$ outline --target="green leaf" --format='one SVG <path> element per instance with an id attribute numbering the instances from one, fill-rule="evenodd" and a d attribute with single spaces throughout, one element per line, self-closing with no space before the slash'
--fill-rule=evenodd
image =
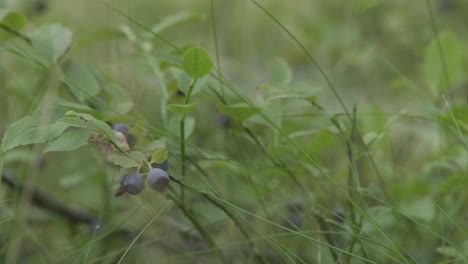
<path id="1" fill-rule="evenodd" d="M 177 82 L 178 88 L 183 92 L 186 94 L 188 93 L 191 81 L 192 80 L 190 76 L 185 72 L 181 72 L 178 77 Z M 197 81 L 195 85 L 192 89 L 191 94 L 192 96 L 198 93 L 206 87 L 207 87 L 208 76 L 204 76 L 204 77 L 197 79 Z"/>
<path id="2" fill-rule="evenodd" d="M 189 48 L 184 54 L 184 58 L 183 67 L 186 72 L 193 78 L 199 78 L 209 74 L 213 66 L 213 64 L 208 53 L 204 49 L 200 48 Z"/>
<path id="3" fill-rule="evenodd" d="M 13 38 L 18 37 L 25 39 L 27 38 L 21 33 L 26 23 L 26 19 L 20 14 L 16 12 L 6 9 L 0 9 L 0 43 L 5 42 Z M 2 45 L 2 48 L 8 49 L 12 52 L 20 55 L 21 56 L 25 56 L 16 49 L 17 45 L 13 45 Z"/>
<path id="4" fill-rule="evenodd" d="M 88 130 L 80 129 L 67 129 L 62 135 L 53 141 L 47 143 L 45 147 L 44 152 L 60 151 L 71 151 L 79 148 L 85 145 L 87 145 L 87 141 L 92 132 Z"/>
<path id="5" fill-rule="evenodd" d="M 114 131 L 104 122 L 94 118 L 91 114 L 77 113 L 76 116 L 66 116 L 58 120 L 57 119 L 57 124 L 64 124 L 70 126 L 85 128 L 89 129 L 98 133 L 104 136 L 111 141 L 114 145 L 118 145 L 117 144 Z"/>
<path id="6" fill-rule="evenodd" d="M 196 104 L 169 104 L 168 106 L 167 104 L 167 109 L 178 114 L 180 114 L 182 115 L 188 112 L 194 108 L 195 108 Z"/>
<path id="7" fill-rule="evenodd" d="M 438 38 L 440 42 L 440 47 L 442 50 L 443 56 L 442 58 L 436 36 L 426 49 L 425 54 L 423 68 L 424 79 L 426 80 L 431 90 L 433 96 L 438 96 L 440 91 L 448 88 L 446 82 L 446 73 L 448 73 L 448 77 L 451 84 L 452 85 L 456 83 L 457 79 L 460 75 L 462 60 L 463 56 L 462 56 L 459 42 L 454 34 L 449 31 L 439 33 Z M 446 64 L 447 70 L 443 69 Z M 445 64 L 443 63 L 443 59 L 445 60 Z"/>
<path id="8" fill-rule="evenodd" d="M 141 152 L 137 151 L 131 151 L 128 153 L 136 162 L 143 163 L 146 159 L 145 155 Z"/>
<path id="9" fill-rule="evenodd" d="M 153 141 L 148 144 L 144 147 L 144 152 L 147 153 L 152 153 L 155 149 L 163 147 L 167 146 L 166 145 L 166 141 L 161 139 L 159 139 L 154 141 Z M 177 120 L 174 118 L 170 121 L 173 122 Z"/>
<path id="10" fill-rule="evenodd" d="M 184 127 L 184 131 L 185 139 L 188 139 L 192 134 L 194 130 L 195 126 L 195 118 L 191 117 L 187 117 L 185 118 Z"/>
<path id="11" fill-rule="evenodd" d="M 400 209 L 402 214 L 415 219 L 424 221 L 428 221 L 432 220 L 435 214 L 435 207 L 434 203 L 430 197 L 426 197 L 404 203 Z"/>
<path id="12" fill-rule="evenodd" d="M 441 246 L 436 249 L 436 252 L 442 255 L 447 257 L 461 259 L 465 258 L 465 256 L 458 250 L 452 247 L 446 246 Z"/>
<path id="13" fill-rule="evenodd" d="M 365 145 L 369 146 L 375 142 L 383 138 L 384 137 L 384 133 L 377 133 L 373 131 L 368 133 L 363 136 L 363 140 Z"/>
<path id="14" fill-rule="evenodd" d="M 164 147 L 162 147 L 155 149 L 151 156 L 151 163 L 155 162 L 160 163 L 161 163 L 168 159 L 168 149 L 165 145 Z"/>
<path id="15" fill-rule="evenodd" d="M 117 155 L 110 155 L 106 157 L 108 158 L 107 159 L 116 165 L 117 165 L 124 168 L 135 168 L 140 166 L 140 164 L 134 160 L 129 158 L 125 156 Z"/>
<path id="16" fill-rule="evenodd" d="M 225 105 L 221 103 L 218 103 L 217 106 L 220 111 L 228 116 L 233 119 L 241 121 L 244 121 L 249 118 L 257 112 L 255 109 L 246 104 L 242 103 L 237 104 Z"/>
<path id="17" fill-rule="evenodd" d="M 184 132 L 185 140 L 189 138 L 193 132 L 195 127 L 195 120 L 193 117 L 187 116 L 186 118 L 185 116 L 184 128 Z M 171 132 L 175 135 L 180 135 L 180 117 L 175 116 L 170 119 L 170 128 Z"/>
<path id="18" fill-rule="evenodd" d="M 26 23 L 26 19 L 24 16 L 17 12 L 9 10 L 3 9 L 4 10 L 0 10 L 0 23 L 19 31 L 23 29 Z"/>
<path id="19" fill-rule="evenodd" d="M 286 61 L 282 58 L 276 58 L 271 64 L 269 68 L 270 76 L 270 84 L 275 85 L 288 85 L 292 80 L 293 76 L 292 71 L 290 67 Z"/>
<path id="20" fill-rule="evenodd" d="M 29 116 L 24 117 L 10 125 L 7 129 L 2 140 L 2 149 L 5 151 L 23 145 L 45 143 L 55 139 L 63 133 L 67 127 L 67 125 L 54 123 L 59 117 L 64 115 L 65 109 L 57 107 L 48 107 L 35 111 Z"/>
<path id="21" fill-rule="evenodd" d="M 36 120 L 32 119 L 31 117 L 27 116 L 14 123 L 8 128 L 2 141 L 2 149 L 5 151 L 13 148 L 18 146 L 32 144 L 45 143 L 50 141 L 60 136 L 67 127 L 66 125 L 60 124 L 50 124 L 46 123 L 42 124 L 37 124 Z"/>
<path id="22" fill-rule="evenodd" d="M 367 209 L 367 213 L 372 220 L 373 221 L 367 221 L 369 220 L 364 221 L 362 229 L 365 232 L 375 232 L 380 228 L 391 228 L 394 224 L 396 219 L 392 212 L 392 209 L 388 207 L 382 206 L 375 206 Z"/>
<path id="23" fill-rule="evenodd" d="M 35 30 L 30 36 L 31 41 L 33 46 L 43 57 L 47 59 L 49 64 L 56 63 L 58 59 L 62 57 L 70 46 L 72 39 L 72 33 L 69 29 L 62 26 L 58 24 L 52 24 L 43 26 Z"/>
<path id="24" fill-rule="evenodd" d="M 84 65 L 79 64 L 71 62 L 68 62 L 64 67 L 64 71 L 66 79 L 65 81 L 67 85 L 76 98 L 81 101 L 95 96 L 100 93 L 100 88 L 99 84 L 94 75 L 89 68 Z"/>

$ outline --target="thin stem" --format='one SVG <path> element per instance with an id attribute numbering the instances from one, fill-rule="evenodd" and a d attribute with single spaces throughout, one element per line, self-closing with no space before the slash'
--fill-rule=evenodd
<path id="1" fill-rule="evenodd" d="M 14 35 L 23 40 L 29 44 L 32 45 L 32 41 L 25 35 L 24 35 L 20 32 L 13 28 L 8 25 L 1 23 L 0 24 L 0 29 L 3 29 L 8 32 Z"/>
<path id="2" fill-rule="evenodd" d="M 182 114 L 181 120 L 180 123 L 180 141 L 181 163 L 181 175 L 182 179 L 185 177 L 186 173 L 186 166 L 185 161 L 186 157 L 185 150 L 185 114 Z M 187 92 L 184 103 L 187 104 L 189 103 L 191 94 L 194 86 L 196 85 L 197 79 L 198 78 L 195 78 L 191 80 L 191 81 L 188 92 Z M 180 189 L 181 197 L 181 204 L 184 205 L 184 199 L 185 195 L 184 193 L 184 189 L 181 185 Z"/>

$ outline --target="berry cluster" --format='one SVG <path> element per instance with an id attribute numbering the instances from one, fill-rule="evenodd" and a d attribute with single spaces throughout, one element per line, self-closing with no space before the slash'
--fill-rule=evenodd
<path id="1" fill-rule="evenodd" d="M 146 177 L 146 181 L 149 186 L 153 189 L 159 192 L 165 192 L 169 184 L 170 180 L 169 173 L 168 175 L 167 171 L 169 167 L 168 159 L 160 163 L 155 162 L 151 163 L 151 168 L 148 172 Z M 120 196 L 126 193 L 133 195 L 137 195 L 143 190 L 144 186 L 144 177 L 140 172 L 136 171 L 135 172 L 129 173 L 122 176 L 120 180 L 120 185 L 115 195 Z M 124 124 L 114 124 L 113 130 L 121 133 L 127 137 L 128 135 L 128 125 Z"/>
<path id="2" fill-rule="evenodd" d="M 143 190 L 144 186 L 144 182 L 143 175 L 138 172 L 134 172 L 123 175 L 120 180 L 120 186 L 116 193 L 116 196 L 120 196 L 126 193 L 133 195 L 137 195 Z M 161 169 L 157 168 L 153 168 L 148 171 L 146 179 L 147 184 L 153 189 L 159 192 L 164 192 L 168 186 L 170 181 L 170 178 L 167 172 Z"/>

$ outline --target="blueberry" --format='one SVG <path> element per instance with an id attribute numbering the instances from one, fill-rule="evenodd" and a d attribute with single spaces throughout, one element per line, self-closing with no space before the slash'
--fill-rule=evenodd
<path id="1" fill-rule="evenodd" d="M 229 117 L 223 114 L 218 114 L 215 119 L 215 123 L 224 129 L 228 129 L 231 125 L 231 121 Z"/>
<path id="2" fill-rule="evenodd" d="M 128 124 L 122 123 L 117 123 L 113 124 L 113 130 L 116 131 L 120 132 L 121 133 L 127 137 L 128 137 Z"/>
<path id="3" fill-rule="evenodd" d="M 163 170 L 158 168 L 153 168 L 148 172 L 147 181 L 148 185 L 152 188 L 157 191 L 162 192 L 166 189 L 170 181 L 169 176 L 166 171 Z"/>
<path id="4" fill-rule="evenodd" d="M 334 213 L 333 220 L 340 224 L 343 224 L 344 222 L 345 217 L 343 213 L 340 209 L 336 208 L 335 210 L 334 208 Z"/>
<path id="5" fill-rule="evenodd" d="M 155 162 L 151 163 L 152 168 L 157 168 L 161 169 L 165 171 L 167 171 L 169 166 L 168 161 L 169 160 L 166 160 L 161 163 L 159 163 Z"/>
<path id="6" fill-rule="evenodd" d="M 144 185 L 144 181 L 142 175 L 137 172 L 127 174 L 121 177 L 120 183 L 121 185 L 120 191 L 121 190 L 128 193 L 132 195 L 135 195 L 139 193 L 143 190 Z"/>
<path id="7" fill-rule="evenodd" d="M 38 14 L 43 12 L 46 11 L 47 7 L 47 3 L 45 1 L 39 0 L 32 3 L 32 12 Z"/>
<path id="8" fill-rule="evenodd" d="M 292 213 L 288 215 L 287 220 L 286 219 L 283 223 L 283 226 L 289 229 L 298 231 L 303 225 L 303 218 L 300 214 L 296 213 Z"/>

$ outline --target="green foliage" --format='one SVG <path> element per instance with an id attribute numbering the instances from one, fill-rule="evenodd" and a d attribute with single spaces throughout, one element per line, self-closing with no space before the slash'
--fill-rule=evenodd
<path id="1" fill-rule="evenodd" d="M 154 162 L 160 163 L 168 159 L 168 151 L 167 147 L 163 146 L 165 147 L 160 147 L 154 150 L 153 154 L 151 156 L 151 163 Z"/>
<path id="2" fill-rule="evenodd" d="M 17 30 L 22 30 L 24 27 L 26 23 L 26 18 L 21 14 L 17 12 L 3 9 L 4 10 L 0 10 L 0 23 L 7 26 Z"/>
<path id="3" fill-rule="evenodd" d="M 89 114 L 76 113 L 72 116 L 69 115 L 57 120 L 56 124 L 65 125 L 69 127 L 78 127 L 85 128 L 98 133 L 104 136 L 109 140 L 115 144 L 117 144 L 115 134 L 113 130 L 104 122 L 95 118 Z"/>
<path id="4" fill-rule="evenodd" d="M 187 74 L 188 74 L 193 78 L 200 78 L 208 74 L 211 70 L 213 66 L 212 62 L 209 55 L 206 51 L 201 48 L 189 48 L 184 54 L 183 59 L 184 57 L 183 67 Z"/>
<path id="5" fill-rule="evenodd" d="M 66 52 L 69 48 L 71 44 L 72 40 L 72 34 L 71 30 L 62 26 L 58 24 L 52 24 L 40 27 L 36 29 L 30 34 L 30 38 L 33 46 L 36 51 L 44 58 L 47 65 L 50 65 L 58 62 L 58 61 Z"/>
<path id="6" fill-rule="evenodd" d="M 116 165 L 121 167 L 124 168 L 135 168 L 139 166 L 140 164 L 133 159 L 124 156 L 118 155 L 111 155 L 107 156 L 107 159 Z"/>
<path id="7" fill-rule="evenodd" d="M 94 97 L 100 93 L 100 87 L 98 82 L 90 69 L 83 65 L 71 62 L 66 63 L 63 70 L 66 78 L 66 83 L 70 90 L 76 98 L 78 100 L 82 102 L 87 99 Z"/>
<path id="8" fill-rule="evenodd" d="M 431 42 L 425 51 L 424 62 L 423 67 L 424 77 L 431 90 L 432 95 L 435 97 L 442 91 L 446 90 L 450 86 L 455 85 L 459 80 L 462 63 L 462 55 L 457 38 L 451 31 L 445 31 L 438 34 Z"/>
<path id="9" fill-rule="evenodd" d="M 181 114 L 182 115 L 190 111 L 196 107 L 196 104 L 192 104 L 194 103 L 190 104 L 169 104 L 167 105 L 167 109 L 175 113 Z"/>
<path id="10" fill-rule="evenodd" d="M 156 4 L 148 0 L 77 2 L 71 6 L 59 1 L 47 1 L 46 6 L 25 7 L 32 1 L 10 1 L 0 4 L 0 69 L 0 133 L 1 137 L 0 168 L 4 184 L 0 189 L 0 262 L 11 263 L 165 263 L 304 263 L 467 263 L 466 212 L 468 160 L 467 54 L 464 21 L 468 6 L 460 1 L 304 1 L 219 1 L 193 2 L 167 1 Z"/>
<path id="11" fill-rule="evenodd" d="M 58 151 L 72 151 L 77 149 L 87 144 L 87 140 L 91 135 L 91 131 L 82 129 L 67 129 L 64 133 L 54 140 L 47 143 L 44 149 L 44 152 Z"/>
<path id="12" fill-rule="evenodd" d="M 221 103 L 218 103 L 217 106 L 219 110 L 231 118 L 234 119 L 241 121 L 244 121 L 253 115 L 257 112 L 256 109 L 255 109 L 244 103 L 239 103 L 235 104 L 225 105 Z"/>
<path id="13" fill-rule="evenodd" d="M 2 140 L 2 150 L 5 151 L 12 149 L 19 146 L 31 144 L 45 143 L 54 140 L 62 134 L 68 126 L 66 124 L 56 123 L 57 117 L 63 115 L 64 109 L 53 107 L 51 108 L 46 108 L 33 112 L 30 116 L 26 116 L 15 122 L 8 127 Z"/>

